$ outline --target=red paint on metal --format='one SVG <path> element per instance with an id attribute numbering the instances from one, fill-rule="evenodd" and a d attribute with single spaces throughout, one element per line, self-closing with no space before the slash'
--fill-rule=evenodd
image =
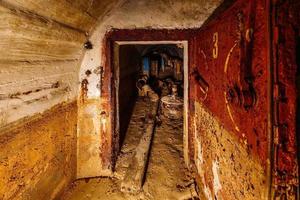
<path id="1" fill-rule="evenodd" d="M 188 40 L 197 29 L 113 29 L 113 30 L 107 33 L 106 36 L 111 41 L 173 41 Z"/>
<path id="2" fill-rule="evenodd" d="M 192 64 L 192 71 L 197 71 L 209 85 L 209 91 L 205 97 L 195 81 L 191 80 L 190 89 L 190 95 L 193 100 L 202 102 L 219 120 L 227 129 L 235 133 L 240 139 L 242 143 L 246 144 L 250 152 L 258 157 L 265 166 L 268 158 L 268 154 L 267 115 L 268 111 L 267 80 L 267 39 L 265 34 L 267 30 L 266 9 L 262 1 L 251 1 L 252 3 L 240 0 L 235 3 L 228 9 L 220 14 L 199 30 L 194 39 L 193 46 L 195 55 Z M 253 87 L 257 99 L 253 99 L 251 92 L 248 87 L 249 78 Z M 213 51 L 217 49 L 217 57 L 213 58 Z M 255 104 L 252 107 L 252 100 Z M 216 42 L 215 35 L 218 37 Z M 253 29 L 253 35 L 250 34 Z"/>
<path id="3" fill-rule="evenodd" d="M 276 118 L 275 122 L 277 127 L 278 140 L 274 147 L 275 156 L 274 171 L 274 184 L 277 189 L 275 196 L 289 195 L 286 198 L 295 198 L 298 189 L 299 192 L 299 180 L 297 154 L 296 118 L 297 93 L 296 82 L 297 65 L 296 56 L 296 51 L 297 39 L 300 29 L 300 17 L 299 13 L 300 7 L 300 2 L 297 0 L 288 0 L 284 1 L 275 1 L 274 4 L 275 11 L 273 21 L 276 34 L 274 38 L 275 66 L 275 83 L 277 87 L 275 89 L 275 102 Z"/>
<path id="4" fill-rule="evenodd" d="M 111 65 L 111 58 L 112 52 L 111 45 L 111 41 L 105 37 L 103 41 L 103 49 L 102 62 L 104 66 L 102 67 L 103 71 L 103 78 L 100 79 L 102 84 L 100 89 L 101 93 L 101 103 L 100 108 L 101 110 L 107 118 L 107 128 L 104 130 L 102 130 L 101 137 L 101 155 L 100 155 L 102 162 L 102 166 L 103 170 L 112 169 L 115 159 L 113 146 L 114 142 L 114 136 L 112 135 L 114 132 L 114 125 L 115 111 L 114 106 L 115 99 L 112 90 L 112 77 L 113 79 L 112 73 L 113 69 Z"/>

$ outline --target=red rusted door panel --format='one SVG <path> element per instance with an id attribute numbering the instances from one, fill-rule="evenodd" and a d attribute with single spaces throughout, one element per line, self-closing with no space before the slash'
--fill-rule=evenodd
<path id="1" fill-rule="evenodd" d="M 273 182 L 275 191 L 273 195 L 277 198 L 299 199 L 299 173 L 297 157 L 296 113 L 297 101 L 297 89 L 296 85 L 297 63 L 297 37 L 299 40 L 300 22 L 300 2 L 297 0 L 287 0 L 285 1 L 275 1 L 273 7 L 273 31 L 275 34 L 273 41 L 274 51 L 274 124 L 275 125 L 274 132 L 275 137 L 274 144 L 274 177 Z"/>
<path id="2" fill-rule="evenodd" d="M 297 69 L 296 54 L 296 41 L 299 36 L 299 18 L 300 2 L 295 0 L 283 1 L 251 1 L 237 0 L 228 8 L 221 12 L 215 14 L 195 35 L 191 42 L 190 73 L 190 145 L 190 150 L 198 175 L 198 182 L 203 190 L 202 194 L 207 199 L 265 199 L 282 198 L 297 199 L 298 174 L 296 132 L 296 73 Z"/>
<path id="3" fill-rule="evenodd" d="M 267 64 L 268 60 L 268 46 L 267 7 L 264 1 L 240 1 L 235 2 L 231 7 L 218 14 L 197 32 L 192 43 L 192 49 L 193 53 L 190 78 L 191 118 L 193 141 L 194 160 L 199 176 L 199 183 L 204 190 L 203 195 L 208 199 L 266 199 L 268 194 L 268 174 L 269 164 L 268 115 L 269 111 L 268 82 L 270 75 Z"/>

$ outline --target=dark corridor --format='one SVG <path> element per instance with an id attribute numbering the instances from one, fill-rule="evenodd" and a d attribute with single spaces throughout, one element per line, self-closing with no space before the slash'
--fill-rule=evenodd
<path id="1" fill-rule="evenodd" d="M 176 91 L 176 95 L 183 99 L 183 47 L 175 44 L 152 44 L 147 45 L 139 44 L 133 45 L 119 45 L 119 67 L 117 67 L 116 77 L 119 81 L 118 94 L 117 93 L 118 99 L 119 123 L 120 142 L 118 143 L 122 146 L 135 104 L 138 96 L 147 96 L 148 90 L 152 90 L 160 97 L 166 96 L 172 94 L 172 86 Z"/>

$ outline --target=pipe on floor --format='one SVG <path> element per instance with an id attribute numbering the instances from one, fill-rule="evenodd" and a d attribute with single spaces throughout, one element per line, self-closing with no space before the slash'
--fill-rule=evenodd
<path id="1" fill-rule="evenodd" d="M 151 111 L 146 117 L 145 126 L 145 131 L 141 138 L 134 155 L 128 168 L 124 178 L 121 184 L 121 191 L 125 193 L 135 194 L 141 191 L 143 184 L 144 177 L 146 170 L 148 162 L 149 153 L 150 151 L 152 138 L 156 123 L 156 116 L 158 111 L 159 103 L 159 99 L 155 99 L 157 100 L 151 101 L 152 106 Z"/>

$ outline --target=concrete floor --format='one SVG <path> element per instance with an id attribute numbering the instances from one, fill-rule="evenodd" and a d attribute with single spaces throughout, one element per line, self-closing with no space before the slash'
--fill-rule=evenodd
<path id="1" fill-rule="evenodd" d="M 143 131 L 143 122 L 145 114 L 151 105 L 149 102 L 139 99 L 136 104 L 134 110 L 124 143 L 117 161 L 116 170 L 113 177 L 107 178 L 97 178 L 86 180 L 80 180 L 75 182 L 67 193 L 63 195 L 62 199 L 67 200 L 81 200 L 90 199 L 115 200 L 130 199 L 134 200 L 141 199 L 152 199 L 159 200 L 168 199 L 172 200 L 177 199 L 189 199 L 192 190 L 194 190 L 193 185 L 193 180 L 185 166 L 183 158 L 183 120 L 171 120 L 166 118 L 162 118 L 162 125 L 156 128 L 152 145 L 148 168 L 142 192 L 136 195 L 123 194 L 120 190 L 120 184 L 128 167 L 135 148 Z"/>

